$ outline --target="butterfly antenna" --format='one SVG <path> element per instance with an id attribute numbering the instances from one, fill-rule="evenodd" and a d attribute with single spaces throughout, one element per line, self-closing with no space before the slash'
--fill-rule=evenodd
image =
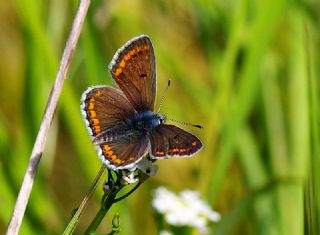
<path id="1" fill-rule="evenodd" d="M 169 87 L 170 87 L 171 81 L 169 78 L 168 83 L 165 89 L 162 94 L 159 105 L 158 112 L 159 113 L 163 103 L 165 97 Z"/>
<path id="2" fill-rule="evenodd" d="M 169 118 L 166 119 L 172 121 L 179 123 L 180 124 L 181 124 L 195 127 L 201 129 L 203 129 L 203 126 L 196 124 L 191 123 L 177 120 Z"/>

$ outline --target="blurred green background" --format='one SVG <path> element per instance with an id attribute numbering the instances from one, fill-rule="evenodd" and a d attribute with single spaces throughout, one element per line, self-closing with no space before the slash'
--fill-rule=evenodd
<path id="1" fill-rule="evenodd" d="M 186 189 L 197 190 L 223 218 L 212 227 L 212 234 L 254 234 L 277 235 L 320 234 L 319 212 L 320 198 L 319 190 L 320 174 L 320 119 L 319 106 L 320 4 L 318 0 L 301 1 L 270 0 L 266 1 L 234 0 L 162 0 L 158 1 L 144 0 L 137 1 L 127 0 L 93 0 L 76 51 L 57 109 L 22 226 L 20 234 L 61 234 L 73 210 L 77 207 L 87 191 L 101 164 L 87 134 L 79 109 L 81 93 L 89 86 L 101 84 L 113 84 L 107 70 L 107 66 L 116 50 L 132 37 L 142 34 L 149 34 L 154 45 L 157 62 L 158 88 L 157 104 L 169 78 L 172 83 L 161 111 L 171 118 L 202 124 L 205 130 L 183 126 L 201 138 L 205 146 L 201 152 L 192 158 L 174 159 L 158 161 L 159 171 L 132 195 L 114 206 L 100 227 L 99 232 L 110 232 L 111 219 L 115 212 L 120 212 L 122 234 L 157 234 L 155 218 L 151 203 L 153 190 L 159 186 L 165 186 L 176 192 Z M 0 6 L 0 234 L 4 233 L 18 193 L 42 116 L 58 67 L 60 58 L 76 11 L 77 1 L 54 0 L 50 1 L 23 0 L 7 1 L 1 0 Z M 75 234 L 83 233 L 98 209 L 102 191 L 100 187 L 87 207 Z"/>

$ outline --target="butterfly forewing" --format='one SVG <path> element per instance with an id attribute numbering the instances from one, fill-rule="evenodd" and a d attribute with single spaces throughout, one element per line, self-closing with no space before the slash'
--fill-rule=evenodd
<path id="1" fill-rule="evenodd" d="M 151 153 L 152 158 L 165 158 L 169 156 L 191 156 L 202 148 L 202 142 L 194 135 L 180 128 L 173 125 L 163 124 L 159 124 L 155 129 L 150 135 Z"/>
<path id="2" fill-rule="evenodd" d="M 93 136 L 95 136 L 110 128 L 118 125 L 129 117 L 134 115 L 135 111 L 133 107 L 129 101 L 125 97 L 123 93 L 119 90 L 110 87 L 104 86 L 97 87 L 92 87 L 88 89 L 83 93 L 82 98 L 81 110 L 85 120 L 90 133 Z"/>
<path id="3" fill-rule="evenodd" d="M 118 50 L 109 66 L 110 73 L 117 84 L 124 93 L 130 102 L 138 112 L 142 111 L 153 110 L 156 92 L 156 76 L 155 57 L 153 47 L 149 37 L 145 35 L 140 36 L 132 39 L 126 43 L 123 47 Z"/>

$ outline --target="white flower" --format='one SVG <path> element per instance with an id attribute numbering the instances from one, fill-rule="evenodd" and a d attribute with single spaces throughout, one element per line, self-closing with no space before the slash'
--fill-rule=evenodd
<path id="1" fill-rule="evenodd" d="M 136 175 L 134 171 L 127 171 L 123 170 L 122 173 L 122 180 L 123 180 L 125 185 L 128 184 L 132 184 L 138 181 L 138 177 L 136 177 Z"/>
<path id="2" fill-rule="evenodd" d="M 139 171 L 144 173 L 146 175 L 150 176 L 154 176 L 156 173 L 158 169 L 158 166 L 153 163 L 154 162 L 149 159 L 145 158 L 141 159 L 138 163 L 131 168 L 126 170 L 122 170 L 122 182 L 124 185 L 136 183 L 139 179 Z"/>
<path id="3" fill-rule="evenodd" d="M 212 210 L 208 204 L 201 199 L 199 193 L 195 191 L 187 190 L 183 191 L 178 195 L 174 193 L 169 191 L 163 187 L 159 187 L 155 192 L 155 196 L 152 203 L 154 208 L 160 213 L 163 214 L 167 222 L 172 225 L 181 226 L 190 226 L 198 229 L 201 234 L 205 234 L 209 231 L 207 226 L 209 221 L 215 222 L 219 221 L 220 217 L 219 213 Z"/>
<path id="4" fill-rule="evenodd" d="M 165 230 L 161 230 L 163 231 L 160 231 L 159 235 L 174 235 L 170 232 Z"/>
<path id="5" fill-rule="evenodd" d="M 144 173 L 150 176 L 154 176 L 157 173 L 158 167 L 157 165 L 153 164 L 153 162 L 149 159 L 145 157 L 137 164 L 137 168 Z"/>

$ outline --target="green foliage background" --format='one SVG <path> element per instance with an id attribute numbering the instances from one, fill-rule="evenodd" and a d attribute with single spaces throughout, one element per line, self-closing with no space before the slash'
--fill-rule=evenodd
<path id="1" fill-rule="evenodd" d="M 319 108 L 320 2 L 316 0 L 271 0 L 265 1 L 243 0 L 238 1 L 224 0 L 162 0 L 158 1 L 144 0 L 135 1 L 129 0 L 94 0 L 91 5 L 69 74 L 62 93 L 21 229 L 21 234 L 61 234 L 73 210 L 77 207 L 87 191 L 101 164 L 87 134 L 79 109 L 79 101 L 81 94 L 88 86 L 102 84 L 113 84 L 107 70 L 107 66 L 116 50 L 129 39 L 140 34 L 148 34 L 153 42 L 157 58 L 158 92 L 162 92 L 169 78 L 172 82 L 162 110 L 170 118 L 202 124 L 205 128 L 201 130 L 185 127 L 200 137 L 205 145 L 204 149 L 193 158 L 157 161 L 160 167 L 157 175 L 149 180 L 127 199 L 115 205 L 98 231 L 105 232 L 110 231 L 111 219 L 115 212 L 120 212 L 122 234 L 156 234 L 156 220 L 151 206 L 152 190 L 159 186 L 165 186 L 176 192 L 188 188 L 200 191 L 202 196 L 222 215 L 222 220 L 213 226 L 213 234 L 286 234 L 295 235 L 320 233 L 319 213 L 320 147 Z M 26 0 L 0 1 L 0 203 L 0 233 L 4 233 L 18 193 L 47 100 L 58 68 L 59 62 L 78 2 L 59 0 L 48 1 Z M 82 233 L 97 211 L 102 193 L 99 189 L 88 205 L 76 233 Z"/>

